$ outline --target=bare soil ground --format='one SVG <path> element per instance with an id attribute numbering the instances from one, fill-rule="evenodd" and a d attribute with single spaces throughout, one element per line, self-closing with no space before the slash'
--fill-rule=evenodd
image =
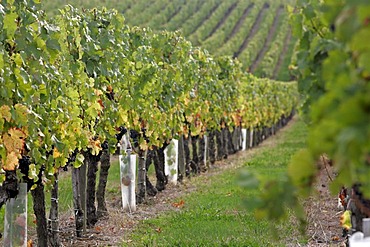
<path id="1" fill-rule="evenodd" d="M 318 165 L 320 170 L 315 185 L 316 194 L 312 196 L 303 203 L 307 214 L 308 227 L 307 228 L 308 243 L 306 246 L 312 247 L 337 246 L 345 246 L 346 239 L 342 235 L 342 229 L 340 225 L 340 217 L 343 212 L 337 208 L 338 202 L 338 198 L 336 195 L 332 195 L 329 190 L 329 185 L 331 181 L 335 176 L 332 165 L 331 167 L 326 159 L 323 155 L 318 163 Z"/>

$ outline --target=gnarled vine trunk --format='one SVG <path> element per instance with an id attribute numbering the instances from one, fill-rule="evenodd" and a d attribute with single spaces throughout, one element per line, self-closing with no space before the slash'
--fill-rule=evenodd
<path id="1" fill-rule="evenodd" d="M 35 189 L 31 190 L 31 194 L 33 199 L 33 207 L 34 213 L 36 217 L 37 227 L 36 227 L 38 242 L 38 247 L 47 247 L 48 245 L 48 233 L 47 226 L 48 226 L 46 217 L 45 200 L 44 185 L 40 182 Z"/>
<path id="2" fill-rule="evenodd" d="M 216 160 L 216 155 L 215 138 L 215 131 L 209 131 L 208 134 L 208 147 L 209 161 L 211 165 L 214 165 Z"/>
<path id="3" fill-rule="evenodd" d="M 223 131 L 218 130 L 216 131 L 215 132 L 216 138 L 217 150 L 217 154 L 216 158 L 218 161 L 223 159 L 224 155 L 223 143 L 222 132 Z"/>
<path id="4" fill-rule="evenodd" d="M 222 127 L 221 133 L 222 143 L 222 147 L 223 159 L 227 159 L 228 157 L 229 151 L 228 140 L 227 127 L 223 128 Z"/>
<path id="5" fill-rule="evenodd" d="M 146 168 L 146 191 L 149 196 L 154 196 L 156 195 L 158 191 L 153 185 L 150 181 L 147 173 L 148 173 L 149 168 L 152 163 L 154 163 L 154 161 L 156 158 L 156 148 L 158 147 L 153 147 L 153 149 L 152 150 L 148 150 L 147 152 L 145 164 Z"/>
<path id="6" fill-rule="evenodd" d="M 199 165 L 199 160 L 198 153 L 197 144 L 199 137 L 200 136 L 193 136 L 192 138 L 191 136 L 192 148 L 192 158 L 191 167 L 195 174 L 198 174 L 200 172 Z"/>
<path id="7" fill-rule="evenodd" d="M 178 166 L 178 172 L 179 176 L 178 177 L 178 181 L 181 182 L 184 178 L 186 175 L 186 169 L 185 165 L 186 163 L 185 159 L 184 144 L 184 136 L 181 136 L 179 140 L 178 147 L 178 153 L 179 151 L 178 157 L 179 161 Z"/>
<path id="8" fill-rule="evenodd" d="M 137 201 L 138 203 L 142 203 L 146 201 L 146 173 L 146 166 L 145 162 L 146 154 L 146 150 L 139 149 L 138 154 L 138 186 Z"/>
<path id="9" fill-rule="evenodd" d="M 154 161 L 156 176 L 157 179 L 156 188 L 159 191 L 161 191 L 165 189 L 165 185 L 168 183 L 167 178 L 165 175 L 165 156 L 164 152 L 165 148 L 169 145 L 166 144 L 156 150 L 157 157 Z"/>
<path id="10" fill-rule="evenodd" d="M 105 216 L 108 214 L 105 199 L 105 195 L 106 187 L 108 179 L 108 175 L 110 167 L 110 154 L 108 149 L 103 149 L 100 161 L 100 168 L 99 179 L 98 188 L 96 193 L 97 205 L 97 217 L 100 218 Z"/>
<path id="11" fill-rule="evenodd" d="M 95 203 L 96 183 L 96 174 L 98 170 L 98 163 L 100 159 L 100 155 L 93 155 L 89 152 L 85 152 L 87 153 L 84 153 L 86 163 L 88 168 L 87 175 L 86 197 L 86 223 L 88 227 L 90 227 L 94 226 L 98 219 L 97 218 Z"/>
<path id="12" fill-rule="evenodd" d="M 189 135 L 188 137 L 184 137 L 183 142 L 185 164 L 185 173 L 187 177 L 190 176 L 190 172 L 191 170 L 190 165 L 191 161 L 190 156 L 189 139 L 191 138 Z"/>
<path id="13" fill-rule="evenodd" d="M 74 214 L 75 218 L 76 234 L 77 237 L 82 237 L 84 222 L 84 212 L 82 209 L 81 203 L 80 188 L 80 168 L 72 168 L 72 184 L 73 196 Z"/>

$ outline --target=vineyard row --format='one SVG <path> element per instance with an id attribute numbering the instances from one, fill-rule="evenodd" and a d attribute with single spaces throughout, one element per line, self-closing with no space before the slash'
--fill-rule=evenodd
<path id="1" fill-rule="evenodd" d="M 84 214 L 78 190 L 81 179 L 86 175 L 77 168 L 87 167 L 88 194 L 86 203 L 88 216 L 96 214 L 95 201 L 95 185 L 97 164 L 103 153 L 108 154 L 114 152 L 122 135 L 129 135 L 132 140 L 132 147 L 141 158 L 138 165 L 139 193 L 147 194 L 145 183 L 139 183 L 146 180 L 145 158 L 148 151 L 164 148 L 173 138 L 202 136 L 215 131 L 236 129 L 241 127 L 257 131 L 271 127 L 291 115 L 297 101 L 296 84 L 279 82 L 266 79 L 258 79 L 242 71 L 240 62 L 229 57 L 213 57 L 206 50 L 194 47 L 177 32 L 166 32 L 154 33 L 150 29 L 127 26 L 123 16 L 115 11 L 93 9 L 80 11 L 68 5 L 51 20 L 47 19 L 35 1 L 4 1 L 1 5 L 0 25 L 3 31 L 0 35 L 0 78 L 1 82 L 0 101 L 0 163 L 2 171 L 0 179 L 6 192 L 2 202 L 17 195 L 17 181 L 26 181 L 34 199 L 39 241 L 47 241 L 44 187 L 52 188 L 57 199 L 56 183 L 60 167 L 73 166 L 72 178 L 74 189 L 74 203 L 78 233 L 81 226 L 80 216 Z M 57 202 L 54 202 L 53 211 L 50 215 L 52 223 L 57 221 Z M 97 222 L 94 218 L 89 222 L 90 226 Z M 53 234 L 59 232 L 54 229 Z"/>

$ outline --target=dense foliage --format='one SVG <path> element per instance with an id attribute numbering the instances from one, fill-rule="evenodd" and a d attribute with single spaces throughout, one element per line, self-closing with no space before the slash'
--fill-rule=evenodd
<path id="1" fill-rule="evenodd" d="M 236 116 L 242 111 L 245 116 L 242 124 L 250 127 L 268 125 L 274 122 L 280 115 L 290 114 L 297 98 L 288 96 L 294 89 L 294 84 L 284 84 L 263 82 L 251 77 L 242 79 L 240 64 L 235 60 L 226 57 L 214 58 L 201 48 L 194 48 L 176 32 L 153 33 L 150 29 L 126 26 L 122 15 L 114 11 L 93 9 L 81 11 L 67 5 L 51 22 L 46 20 L 36 2 L 8 1 L 1 4 L 1 27 L 4 31 L 1 37 L 1 133 L 0 144 L 1 166 L 4 171 L 15 171 L 18 167 L 18 160 L 25 155 L 31 156 L 31 164 L 26 175 L 30 179 L 46 181 L 52 180 L 59 167 L 65 166 L 73 153 L 89 149 L 93 155 L 101 151 L 103 142 L 108 141 L 111 151 L 115 149 L 116 128 L 121 126 L 141 132 L 140 146 L 145 150 L 149 146 L 164 142 L 183 133 L 189 125 L 193 136 L 209 128 L 220 128 L 220 123 L 224 122 L 230 127 L 241 122 Z M 76 168 L 82 163 L 83 156 L 78 153 L 75 163 Z M 254 119 L 257 113 L 259 117 L 252 122 L 248 119 Z M 240 90 L 242 83 L 247 90 Z M 1 182 L 6 178 L 3 172 Z"/>
<path id="2" fill-rule="evenodd" d="M 296 62 L 300 92 L 304 95 L 303 110 L 310 124 L 308 147 L 304 155 L 316 160 L 320 154 L 325 153 L 332 159 L 338 172 L 338 176 L 335 181 L 334 188 L 338 189 L 342 185 L 350 186 L 356 183 L 360 183 L 366 195 L 370 197 L 370 182 L 368 178 L 370 161 L 370 82 L 370 71 L 369 64 L 370 46 L 366 39 L 370 36 L 370 3 L 366 1 L 302 1 L 293 18 L 297 23 L 296 32 L 300 38 Z M 305 174 L 300 173 L 292 166 L 293 174 L 298 185 L 302 185 L 302 181 L 310 182 L 309 175 L 315 173 L 315 168 L 308 164 L 306 159 L 301 159 L 302 163 L 305 168 Z"/>

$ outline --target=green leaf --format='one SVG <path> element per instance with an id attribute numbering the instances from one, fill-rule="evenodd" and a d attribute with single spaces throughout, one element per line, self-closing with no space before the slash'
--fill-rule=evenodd
<path id="1" fill-rule="evenodd" d="M 84 156 L 80 153 L 76 155 L 76 158 L 74 164 L 73 162 L 73 167 L 75 168 L 79 168 L 82 164 L 83 166 L 84 160 Z"/>
<path id="2" fill-rule="evenodd" d="M 316 173 L 316 169 L 315 162 L 309 150 L 305 149 L 300 151 L 294 155 L 288 167 L 288 173 L 294 185 L 300 188 L 300 194 L 307 196 L 311 186 L 314 180 L 314 176 Z"/>
<path id="3" fill-rule="evenodd" d="M 15 32 L 17 29 L 17 22 L 18 14 L 13 12 L 9 12 L 11 13 L 6 13 L 3 20 L 3 27 L 6 31 L 8 39 L 12 39 L 14 36 Z"/>
<path id="4" fill-rule="evenodd" d="M 254 174 L 250 172 L 246 169 L 244 169 L 243 171 L 242 169 L 239 179 L 239 185 L 244 188 L 249 190 L 250 189 L 256 189 L 258 188 L 260 183 L 258 179 L 255 174 Z"/>

